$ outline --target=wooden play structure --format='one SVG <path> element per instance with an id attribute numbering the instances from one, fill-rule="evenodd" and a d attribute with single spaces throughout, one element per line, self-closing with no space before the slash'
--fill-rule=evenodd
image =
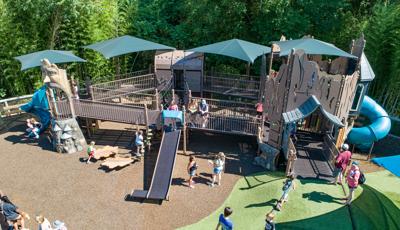
<path id="1" fill-rule="evenodd" d="M 365 42 L 364 37 L 352 42 L 350 54 L 327 43 L 308 37 L 296 40 L 274 42 L 272 48 L 236 39 L 230 40 L 196 48 L 186 51 L 169 49 L 156 52 L 153 68 L 116 76 L 114 81 L 103 82 L 87 86 L 89 94 L 85 100 L 73 97 L 64 71 L 56 69 L 57 74 L 47 79 L 49 107 L 53 118 L 59 121 L 81 119 L 89 130 L 93 121 L 110 121 L 131 124 L 144 130 L 147 149 L 151 145 L 152 133 L 151 129 L 162 130 L 163 134 L 159 151 L 150 157 L 145 154 L 145 177 L 143 190 L 136 190 L 129 194 L 131 198 L 162 200 L 168 199 L 169 188 L 177 151 L 182 133 L 183 150 L 185 154 L 190 130 L 252 136 L 256 137 L 260 149 L 254 163 L 275 171 L 280 162 L 286 164 L 286 174 L 294 172 L 301 177 L 328 179 L 332 176 L 332 161 L 339 152 L 338 148 L 343 144 L 360 111 L 360 103 L 372 78 L 360 76 L 366 66 L 360 62 L 366 58 L 363 53 Z M 204 70 L 205 53 L 229 56 L 246 61 L 247 73 L 243 75 Z M 100 165 L 111 169 L 131 164 L 134 159 L 120 157 L 108 158 L 113 155 L 118 155 L 118 147 L 106 147 L 95 156 L 96 159 L 109 158 Z M 177 104 L 180 110 L 170 113 L 168 118 L 175 119 L 174 128 L 168 131 L 164 126 L 165 112 L 169 104 Z M 257 57 L 261 57 L 260 76 L 250 76 L 249 66 Z M 198 110 L 200 102 L 205 100 L 208 107 L 208 116 L 201 116 Z M 315 49 L 310 51 L 310 46 L 300 46 L 305 42 L 315 43 Z M 257 113 L 255 104 L 261 104 L 264 111 Z M 120 39 L 130 39 L 125 36 L 107 41 L 116 42 Z M 274 70 L 273 66 L 279 65 L 279 69 Z"/>

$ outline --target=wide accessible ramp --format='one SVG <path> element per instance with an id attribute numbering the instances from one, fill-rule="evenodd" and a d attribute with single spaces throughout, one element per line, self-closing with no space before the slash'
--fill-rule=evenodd
<path id="1" fill-rule="evenodd" d="M 136 199 L 147 200 L 156 200 L 160 202 L 160 205 L 163 200 L 167 200 L 172 179 L 173 170 L 175 162 L 177 149 L 178 149 L 181 132 L 181 130 L 174 130 L 176 131 L 164 132 L 163 135 L 162 140 L 157 159 L 151 183 L 149 190 L 136 190 L 131 194 L 131 198 Z"/>

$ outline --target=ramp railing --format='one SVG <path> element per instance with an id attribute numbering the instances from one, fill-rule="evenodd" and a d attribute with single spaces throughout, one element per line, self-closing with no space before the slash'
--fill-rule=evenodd
<path id="1" fill-rule="evenodd" d="M 0 113 L 1 117 L 14 115 L 15 114 L 22 113 L 21 109 L 20 111 L 19 108 L 20 106 L 30 101 L 33 95 L 26 95 L 22 96 L 10 98 L 0 100 Z"/>

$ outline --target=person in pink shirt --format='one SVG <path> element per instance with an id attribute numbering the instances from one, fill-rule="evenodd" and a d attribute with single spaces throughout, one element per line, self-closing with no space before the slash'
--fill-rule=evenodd
<path id="1" fill-rule="evenodd" d="M 358 187 L 360 175 L 360 170 L 358 166 L 358 163 L 354 161 L 350 169 L 347 174 L 346 181 L 348 185 L 349 189 L 349 193 L 347 197 L 346 198 L 346 202 L 343 204 L 350 205 L 353 198 L 354 192 L 354 190 Z"/>
<path id="2" fill-rule="evenodd" d="M 349 148 L 348 144 L 343 144 L 341 148 L 342 151 L 341 152 L 336 158 L 335 163 L 335 168 L 334 172 L 335 182 L 333 182 L 331 183 L 338 184 L 342 184 L 342 180 L 343 180 L 342 176 L 350 162 L 351 157 L 352 153 L 348 150 Z"/>
<path id="3" fill-rule="evenodd" d="M 168 110 L 174 111 L 178 111 L 178 109 L 179 111 L 178 106 L 175 102 L 176 101 L 172 101 L 169 107 L 168 106 Z"/>
<path id="4" fill-rule="evenodd" d="M 262 118 L 263 112 L 263 106 L 262 102 L 258 102 L 255 106 L 256 110 L 257 118 Z"/>

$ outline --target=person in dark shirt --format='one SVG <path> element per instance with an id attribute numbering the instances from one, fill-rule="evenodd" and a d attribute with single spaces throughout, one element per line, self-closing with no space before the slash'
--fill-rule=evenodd
<path id="1" fill-rule="evenodd" d="M 233 223 L 229 218 L 233 211 L 230 207 L 226 207 L 223 214 L 220 214 L 219 219 L 218 226 L 217 224 L 216 230 L 218 230 L 220 226 L 222 230 L 232 230 L 233 228 Z"/>

